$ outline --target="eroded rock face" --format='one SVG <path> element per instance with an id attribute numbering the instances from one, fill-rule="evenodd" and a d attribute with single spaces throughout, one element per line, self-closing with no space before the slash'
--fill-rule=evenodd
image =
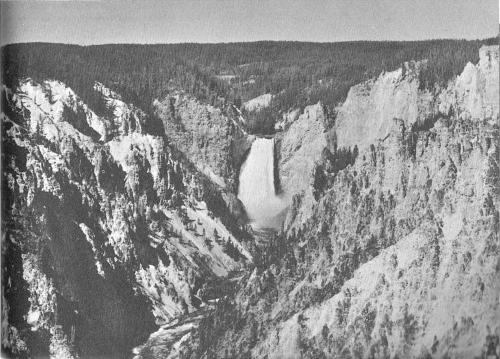
<path id="1" fill-rule="evenodd" d="M 7 90 L 10 108 L 3 118 L 6 143 L 16 156 L 5 157 L 4 188 L 8 188 L 6 202 L 10 217 L 5 238 L 9 262 L 2 310 L 10 320 L 2 323 L 3 339 L 14 351 L 23 352 L 28 348 L 37 353 L 63 357 L 121 354 L 137 344 L 136 358 L 167 357 L 326 358 L 486 357 L 500 351 L 499 199 L 500 189 L 498 107 L 498 46 L 481 48 L 479 65 L 470 64 L 445 88 L 432 92 L 419 90 L 417 63 L 354 87 L 330 127 L 320 104 L 308 107 L 301 116 L 287 123 L 277 142 L 281 189 L 291 197 L 284 232 L 268 238 L 263 261 L 251 272 L 241 274 L 235 295 L 220 298 L 212 314 L 198 303 L 212 298 L 202 279 L 221 279 L 253 259 L 238 238 L 244 238 L 227 209 L 235 160 L 252 139 L 232 127 L 238 124 L 184 96 L 156 106 L 175 147 L 185 152 L 184 156 L 165 143 L 165 138 L 145 133 L 145 115 L 96 83 L 96 87 L 111 108 L 109 118 L 96 115 L 61 83 L 23 81 L 18 89 Z M 154 321 L 173 324 L 150 335 Z M 228 140 L 218 128 L 212 128 L 212 119 L 233 138 Z M 200 146 L 188 146 L 193 135 Z M 210 152 L 227 150 L 230 156 Z M 203 135 L 192 134 L 201 126 Z"/>
<path id="2" fill-rule="evenodd" d="M 488 339 L 500 336 L 500 293 L 498 219 L 499 180 L 498 83 L 498 46 L 481 48 L 479 65 L 466 65 L 463 73 L 444 90 L 431 98 L 429 93 L 419 91 L 416 77 L 407 76 L 403 79 L 400 71 L 382 75 L 374 82 L 355 87 L 340 110 L 335 127 L 338 144 L 344 146 L 359 146 L 359 154 L 354 164 L 336 174 L 331 186 L 311 210 L 292 209 L 290 216 L 298 211 L 312 214 L 298 232 L 293 230 L 292 237 L 299 241 L 298 269 L 306 272 L 289 293 L 277 296 L 284 299 L 276 307 L 295 315 L 277 325 L 271 325 L 265 340 L 252 350 L 252 356 L 273 358 L 359 356 L 389 357 L 448 356 L 460 358 L 479 357 L 494 349 L 488 348 Z M 417 127 L 426 120 L 425 116 L 432 116 L 435 121 L 429 130 Z M 311 303 L 315 304 L 306 310 L 296 310 Z"/>
<path id="3" fill-rule="evenodd" d="M 500 330 L 499 217 L 500 171 L 498 163 L 499 156 L 498 101 L 490 91 L 498 91 L 498 46 L 482 48 L 479 65 L 467 65 L 463 74 L 437 93 L 420 92 L 416 74 L 402 75 L 401 70 L 372 81 L 365 93 L 366 84 L 354 88 L 345 104 L 341 106 L 337 120 L 329 135 L 340 148 L 359 146 L 354 158 L 337 165 L 339 147 L 324 144 L 332 153 L 318 157 L 320 167 L 312 172 L 323 177 L 322 189 L 307 200 L 304 194 L 295 196 L 288 215 L 286 233 L 275 241 L 277 261 L 268 267 L 247 276 L 246 284 L 236 295 L 233 303 L 225 303 L 217 317 L 226 326 L 216 340 L 205 332 L 200 333 L 200 342 L 214 352 L 214 357 L 292 358 L 365 357 L 386 358 L 401 357 L 452 357 L 461 358 L 484 357 L 498 352 Z M 470 72 L 478 81 L 465 80 Z M 242 323 L 239 327 L 231 326 L 232 322 Z M 369 133 L 373 120 L 374 133 Z"/>
<path id="4" fill-rule="evenodd" d="M 168 139 L 193 162 L 198 169 L 221 187 L 227 187 L 231 192 L 236 192 L 238 170 L 243 160 L 244 154 L 249 150 L 252 141 L 240 127 L 236 121 L 212 106 L 200 103 L 196 99 L 182 93 L 176 93 L 154 104 L 158 115 L 163 121 Z"/>
<path id="5" fill-rule="evenodd" d="M 407 130 L 413 126 L 422 126 L 430 117 L 445 116 L 452 116 L 451 111 L 458 111 L 462 116 L 466 116 L 476 119 L 495 119 L 498 115 L 498 104 L 499 82 L 496 78 L 498 71 L 498 53 L 493 46 L 485 46 L 480 49 L 480 62 L 476 65 L 468 63 L 460 76 L 445 89 L 434 95 L 428 91 L 419 90 L 418 71 L 426 63 L 406 63 L 404 67 L 395 71 L 381 74 L 378 78 L 353 87 L 349 92 L 347 99 L 338 110 L 335 127 L 336 138 L 339 147 L 350 147 L 357 145 L 360 150 L 366 148 L 389 135 L 391 130 L 393 119 L 401 120 Z"/>
<path id="6" fill-rule="evenodd" d="M 326 141 L 324 123 L 324 114 L 322 106 L 318 104 L 306 107 L 303 113 L 295 120 L 284 134 L 280 144 L 280 161 L 279 165 L 280 173 L 280 180 L 283 191 L 293 194 L 298 193 L 306 189 L 309 185 L 311 175 L 315 160 L 319 160 L 322 151 L 326 145 Z"/>
<path id="7" fill-rule="evenodd" d="M 448 113 L 451 109 L 458 107 L 462 115 L 476 119 L 496 119 L 498 116 L 498 104 L 499 82 L 496 78 L 498 73 L 498 52 L 495 47 L 489 46 L 485 46 L 480 49 L 480 62 L 476 65 L 468 63 L 463 72 L 458 78 L 455 83 L 442 93 L 439 99 L 440 104 L 439 111 L 443 113 Z"/>
<path id="8" fill-rule="evenodd" d="M 294 121 L 291 124 L 285 132 L 278 135 L 277 145 L 280 188 L 285 199 L 291 205 L 293 201 L 293 196 L 300 196 L 302 201 L 304 211 L 307 208 L 306 203 L 312 204 L 311 178 L 316 162 L 320 161 L 322 151 L 327 145 L 327 139 L 324 126 L 325 122 L 325 115 L 322 107 L 319 102 L 318 104 L 306 107 L 301 115 Z"/>
<path id="9" fill-rule="evenodd" d="M 263 94 L 248 101 L 243 104 L 242 107 L 247 111 L 258 111 L 269 106 L 273 98 L 273 94 Z"/>
<path id="10" fill-rule="evenodd" d="M 418 121 L 422 121 L 430 114 L 433 97 L 427 92 L 419 92 L 418 69 L 423 64 L 417 63 L 407 63 L 404 67 L 392 72 L 382 73 L 377 79 L 371 80 L 353 87 L 349 92 L 346 100 L 338 110 L 335 127 L 339 147 L 352 147 L 356 144 L 360 150 L 368 147 L 379 139 L 385 138 L 389 134 L 393 118 L 401 119 L 407 128 Z"/>
<path id="11" fill-rule="evenodd" d="M 394 146 L 404 149 L 404 140 L 379 145 L 375 152 L 377 159 L 374 163 L 369 156 L 339 174 L 336 184 L 316 205 L 312 216 L 302 229 L 306 233 L 301 235 L 305 261 L 297 267 L 307 272 L 280 306 L 284 308 L 299 308 L 313 301 L 316 305 L 303 311 L 288 310 L 295 315 L 277 327 L 254 353 L 256 358 L 272 352 L 268 357 L 316 357 L 320 354 L 336 356 L 357 353 L 362 356 L 372 352 L 376 357 L 434 355 L 468 358 L 481 355 L 488 335 L 498 335 L 500 311 L 498 304 L 500 290 L 498 270 L 498 209 L 493 203 L 498 189 L 497 147 L 482 148 L 481 142 L 498 141 L 498 134 L 490 138 L 493 126 L 480 126 L 458 120 L 450 127 L 439 120 L 429 134 L 418 135 L 416 159 L 404 152 L 394 153 L 388 149 Z M 458 156 L 456 150 L 463 143 L 476 143 Z"/>
<path id="12" fill-rule="evenodd" d="M 119 95 L 97 83 L 94 88 L 106 106 L 106 116 L 99 116 L 68 87 L 55 80 L 36 83 L 26 78 L 15 89 L 4 89 L 5 111 L 2 115 L 4 147 L 3 195 L 5 207 L 3 249 L 11 258 L 3 276 L 4 287 L 2 309 L 6 315 L 2 324 L 3 345 L 17 355 L 49 355 L 60 358 L 105 356 L 121 358 L 129 355 L 132 347 L 143 342 L 156 326 L 196 310 L 207 297 L 204 286 L 208 281 L 226 277 L 231 272 L 242 268 L 253 259 L 234 235 L 244 239 L 217 186 L 175 149 L 166 144 L 164 137 L 145 133 L 146 114 L 122 101 Z"/>

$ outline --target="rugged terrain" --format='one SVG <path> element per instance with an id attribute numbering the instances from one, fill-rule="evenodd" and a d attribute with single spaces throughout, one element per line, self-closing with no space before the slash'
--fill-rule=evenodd
<path id="1" fill-rule="evenodd" d="M 186 356 L 275 358 L 385 358 L 428 357 L 479 358 L 498 355 L 500 327 L 499 223 L 498 110 L 498 46 L 481 48 L 479 64 L 468 64 L 462 73 L 446 87 L 430 91 L 420 89 L 418 81 L 419 64 L 407 63 L 404 67 L 352 88 L 345 102 L 329 115 L 319 106 L 309 107 L 281 136 L 280 168 L 282 187 L 295 192 L 283 232 L 276 236 L 268 251 L 267 263 L 246 276 L 233 298 L 220 303 L 213 315 L 200 324 L 198 351 L 180 350 Z M 304 177 L 310 163 L 315 163 L 309 182 Z"/>
<path id="2" fill-rule="evenodd" d="M 143 131 L 146 115 L 140 110 L 123 102 L 119 95 L 96 82 L 94 90 L 104 100 L 109 113 L 107 117 L 98 116 L 70 88 L 55 80 L 38 83 L 26 78 L 15 89 L 4 88 L 6 111 L 3 115 L 4 155 L 4 208 L 7 219 L 4 224 L 5 280 L 3 307 L 3 342 L 14 354 L 35 356 L 48 354 L 62 358 L 100 355 L 122 357 L 135 345 L 140 344 L 157 325 L 197 310 L 213 295 L 207 287 L 240 270 L 253 260 L 241 242 L 249 236 L 241 230 L 230 210 L 230 196 L 225 201 L 224 184 L 206 177 L 219 170 L 220 158 L 202 162 L 212 167 L 197 168 L 187 159 L 198 154 L 183 153 L 168 144 L 165 136 L 153 136 Z M 220 156 L 226 152 L 210 151 Z"/>
<path id="3" fill-rule="evenodd" d="M 281 230 L 257 232 L 249 228 L 242 203 L 237 199 L 240 170 L 256 137 L 246 131 L 246 111 L 264 111 L 272 99 L 267 93 L 243 104 L 243 114 L 235 105 L 213 106 L 182 90 L 170 89 L 167 95 L 155 98 L 147 112 L 98 81 L 83 96 L 58 79 L 39 81 L 26 77 L 3 89 L 3 210 L 7 215 L 3 225 L 2 346 L 16 357 L 50 356 L 56 358 L 116 357 L 155 358 L 480 358 L 500 356 L 499 137 L 499 46 L 481 47 L 478 63 L 468 63 L 457 77 L 431 88 L 421 86 L 427 61 L 411 61 L 350 88 L 344 101 L 333 107 L 319 103 L 289 108 L 275 125 L 273 170 L 275 191 L 289 206 Z"/>

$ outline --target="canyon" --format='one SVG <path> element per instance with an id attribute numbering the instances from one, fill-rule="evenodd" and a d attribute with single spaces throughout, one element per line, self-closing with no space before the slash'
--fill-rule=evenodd
<path id="1" fill-rule="evenodd" d="M 426 61 L 410 61 L 351 87 L 345 99 L 332 109 L 319 102 L 284 112 L 273 135 L 261 136 L 247 132 L 244 115 L 230 103 L 222 108 L 201 101 L 180 88 L 153 100 L 151 113 L 127 101 L 116 91 L 96 81 L 90 91 L 107 109 L 102 113 L 61 80 L 21 78 L 15 87 L 3 86 L 3 206 L 7 219 L 3 221 L 2 347 L 15 357 L 87 358 L 92 357 L 121 358 L 481 358 L 500 354 L 499 132 L 499 46 L 481 46 L 478 63 L 470 63 L 445 85 L 429 89 L 420 87 L 420 75 Z M 273 100 L 267 93 L 245 103 L 248 111 L 260 111 Z M 154 132 L 147 126 L 155 119 Z"/>

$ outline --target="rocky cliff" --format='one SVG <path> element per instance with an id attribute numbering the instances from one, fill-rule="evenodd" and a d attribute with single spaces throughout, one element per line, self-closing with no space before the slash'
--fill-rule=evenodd
<path id="1" fill-rule="evenodd" d="M 331 112 L 320 103 L 286 114 L 275 138 L 275 159 L 280 187 L 289 205 L 282 231 L 257 233 L 260 248 L 250 252 L 257 241 L 241 227 L 244 215 L 236 196 L 240 166 L 254 139 L 243 130 L 241 112 L 213 108 L 178 90 L 154 102 L 153 113 L 147 114 L 99 82 L 91 89 L 99 108 L 84 102 L 73 90 L 55 79 L 37 83 L 27 77 L 11 88 L 3 88 L 3 212 L 3 240 L 2 345 L 18 357 L 50 356 L 57 358 L 97 357 L 176 358 L 483 358 L 500 356 L 499 148 L 499 101 L 498 46 L 482 47 L 477 65 L 471 63 L 446 86 L 423 90 L 419 78 L 426 61 L 405 63 L 401 68 L 352 87 L 345 101 Z"/>
<path id="2" fill-rule="evenodd" d="M 377 80 L 353 88 L 339 111 L 334 129 L 339 146 L 357 146 L 361 149 L 354 164 L 332 175 L 332 184 L 316 204 L 312 216 L 297 235 L 307 266 L 298 265 L 305 273 L 289 293 L 287 302 L 297 304 L 305 293 L 320 292 L 322 297 L 274 328 L 263 343 L 253 350 L 254 357 L 270 353 L 269 357 L 446 357 L 469 358 L 498 353 L 500 313 L 499 300 L 500 291 L 498 222 L 499 176 L 498 157 L 498 46 L 481 48 L 479 64 L 466 66 L 463 73 L 445 89 L 435 94 L 418 90 L 418 80 L 412 73 L 399 71 L 381 75 Z"/>
<path id="3" fill-rule="evenodd" d="M 300 117 L 283 136 L 281 159 L 284 186 L 299 192 L 293 199 L 284 233 L 275 237 L 268 250 L 268 264 L 248 275 L 233 300 L 223 302 L 210 319 L 202 323 L 198 339 L 202 352 L 209 357 L 298 358 L 397 358 L 418 357 L 481 358 L 499 355 L 500 316 L 499 219 L 498 46 L 482 47 L 478 64 L 468 64 L 462 73 L 446 87 L 429 91 L 419 89 L 418 74 L 420 64 L 407 64 L 404 69 L 384 74 L 351 90 L 347 99 L 337 110 L 332 128 L 318 126 L 315 118 Z M 291 178 L 306 178 L 305 171 L 309 177 L 308 186 L 290 186 Z M 297 173 L 286 164 L 295 157 L 304 159 Z M 313 141 L 302 141 L 311 132 Z"/>
<path id="4" fill-rule="evenodd" d="M 180 150 L 206 175 L 214 182 L 223 188 L 227 187 L 235 192 L 237 188 L 237 175 L 245 153 L 250 149 L 251 140 L 240 126 L 236 119 L 232 118 L 232 114 L 224 113 L 219 109 L 201 103 L 194 98 L 181 92 L 176 92 L 161 101 L 156 101 L 154 105 L 158 116 L 162 119 L 167 137 Z"/>
<path id="5" fill-rule="evenodd" d="M 247 237 L 235 223 L 216 178 L 204 169 L 192 164 L 190 152 L 183 154 L 161 134 L 149 134 L 145 130 L 149 118 L 144 112 L 122 101 L 120 96 L 97 82 L 93 90 L 105 109 L 99 115 L 65 84 L 55 80 L 37 83 L 30 79 L 22 79 L 16 88 L 4 88 L 2 92 L 5 111 L 2 115 L 4 147 L 3 152 L 3 254 L 5 259 L 3 271 L 2 344 L 17 356 L 67 358 L 104 356 L 121 358 L 129 355 L 132 347 L 143 342 L 158 325 L 200 309 L 213 297 L 210 287 L 252 262 L 252 256 L 239 241 Z"/>
<path id="6" fill-rule="evenodd" d="M 303 212 L 310 208 L 306 203 L 313 204 L 313 193 L 311 185 L 311 179 L 314 167 L 316 162 L 320 161 L 323 150 L 327 145 L 327 136 L 325 124 L 326 118 L 323 108 L 319 102 L 318 104 L 306 107 L 301 115 L 297 116 L 285 131 L 279 134 L 277 143 L 279 163 L 278 164 L 278 170 L 280 189 L 289 204 L 293 206 L 292 202 L 300 197 L 302 201 L 302 208 Z M 291 225 L 289 216 L 288 215 L 285 226 Z"/>

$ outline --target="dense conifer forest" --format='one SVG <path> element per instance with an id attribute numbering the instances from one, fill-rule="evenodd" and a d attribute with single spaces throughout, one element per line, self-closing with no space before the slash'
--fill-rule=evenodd
<path id="1" fill-rule="evenodd" d="M 427 64 L 421 74 L 421 86 L 430 89 L 443 85 L 462 70 L 466 62 L 478 62 L 478 49 L 484 44 L 498 43 L 498 37 L 484 40 L 435 40 L 412 42 L 351 42 L 333 43 L 265 42 L 216 44 L 110 45 L 84 46 L 42 43 L 18 44 L 7 45 L 2 49 L 4 83 L 10 87 L 21 78 L 29 76 L 40 81 L 49 78 L 61 80 L 71 87 L 97 111 L 105 114 L 106 108 L 92 88 L 96 80 L 123 95 L 125 101 L 134 103 L 152 116 L 152 104 L 154 99 L 161 99 L 173 90 L 183 90 L 202 101 L 224 109 L 233 104 L 239 108 L 243 102 L 265 93 L 271 93 L 275 95 L 269 108 L 249 115 L 249 131 L 268 133 L 273 131 L 275 121 L 280 112 L 321 101 L 325 106 L 332 108 L 344 99 L 351 86 L 364 80 L 376 76 L 381 72 L 393 70 L 406 61 L 427 59 Z"/>

